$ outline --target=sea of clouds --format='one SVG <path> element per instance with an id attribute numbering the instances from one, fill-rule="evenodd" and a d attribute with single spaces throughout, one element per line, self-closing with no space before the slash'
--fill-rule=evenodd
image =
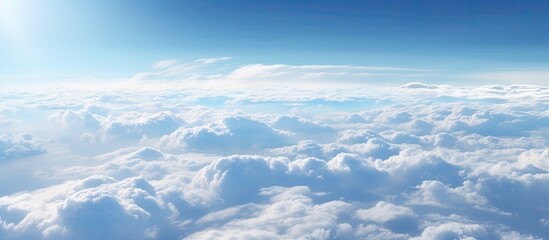
<path id="1" fill-rule="evenodd" d="M 549 87 L 517 85 L 493 85 L 473 87 L 422 84 L 417 82 L 394 87 L 303 90 L 280 88 L 225 89 L 220 90 L 183 88 L 156 90 L 79 90 L 59 88 L 40 91 L 2 92 L 0 98 L 0 239 L 538 239 L 549 238 Z M 169 71 L 173 64 L 168 62 L 156 67 Z"/>

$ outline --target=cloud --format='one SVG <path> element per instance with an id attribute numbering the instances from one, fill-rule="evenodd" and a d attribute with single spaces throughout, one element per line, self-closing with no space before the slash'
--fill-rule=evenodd
<path id="1" fill-rule="evenodd" d="M 347 144 L 356 144 L 365 143 L 367 142 L 371 139 L 378 139 L 382 137 L 377 133 L 371 130 L 363 129 L 359 129 L 361 130 L 348 130 L 343 132 L 341 137 L 337 140 L 340 142 Z"/>
<path id="2" fill-rule="evenodd" d="M 151 239 L 159 237 L 155 234 L 162 226 L 162 220 L 168 218 L 173 212 L 155 198 L 156 192 L 149 182 L 142 178 L 130 178 L 120 181 L 104 176 L 96 175 L 77 181 L 72 181 L 35 192 L 18 194 L 9 198 L 0 198 L 1 226 L 0 236 L 10 239 L 30 238 L 37 239 L 77 239 L 120 238 Z"/>
<path id="3" fill-rule="evenodd" d="M 438 181 L 434 180 L 421 182 L 421 185 L 417 186 L 418 191 L 412 193 L 409 200 L 411 204 L 428 205 L 441 208 L 456 207 L 470 207 L 466 205 L 471 205 L 476 208 L 487 211 L 498 211 L 497 209 L 489 207 L 490 206 L 487 198 L 479 194 L 480 184 L 475 186 L 472 182 L 465 181 L 463 186 L 453 188 L 449 187 Z"/>
<path id="4" fill-rule="evenodd" d="M 418 216 L 416 214 L 412 209 L 408 207 L 395 205 L 384 201 L 380 201 L 375 204 L 372 208 L 366 209 L 360 209 L 355 212 L 358 218 L 366 222 L 373 222 L 381 225 L 392 232 L 401 233 L 416 234 L 418 230 L 419 226 Z"/>
<path id="5" fill-rule="evenodd" d="M 211 64 L 220 62 L 229 60 L 233 59 L 230 57 L 220 57 L 218 58 L 204 58 L 195 60 L 195 62 L 197 62 L 207 64 Z"/>
<path id="6" fill-rule="evenodd" d="M 371 84 L 381 84 L 383 79 L 390 77 L 411 78 L 428 75 L 435 70 L 429 69 L 407 68 L 387 67 L 377 67 L 344 65 L 293 65 L 275 64 L 271 65 L 259 64 L 249 64 L 234 70 L 226 76 L 229 79 L 238 82 L 246 82 L 250 84 L 265 83 L 271 81 L 276 81 L 279 83 L 284 83 L 293 82 L 293 84 L 316 82 L 317 84 L 321 84 L 329 82 L 336 82 L 354 83 L 367 81 Z"/>
<path id="7" fill-rule="evenodd" d="M 448 222 L 440 223 L 434 226 L 430 226 L 426 227 L 420 236 L 411 238 L 409 238 L 414 240 L 433 239 L 482 239 L 486 238 L 497 239 L 527 239 L 529 240 L 540 239 L 530 235 L 521 234 L 515 231 L 508 231 L 497 229 L 498 230 L 493 230 L 488 227 L 478 223 Z"/>
<path id="8" fill-rule="evenodd" d="M 301 141 L 295 145 L 278 148 L 276 148 L 269 151 L 275 155 L 280 155 L 292 158 L 305 158 L 307 157 L 324 158 L 326 155 L 327 157 L 325 147 L 311 140 Z"/>
<path id="9" fill-rule="evenodd" d="M 256 119 L 242 115 L 225 116 L 217 122 L 193 128 L 180 128 L 176 131 L 168 136 L 162 138 L 162 144 L 171 148 L 185 148 L 191 150 L 206 152 L 231 152 L 236 153 L 241 152 L 245 153 L 255 149 L 269 148 L 278 147 L 286 145 L 290 142 L 289 138 L 290 134 L 273 128 L 265 123 Z"/>
<path id="10" fill-rule="evenodd" d="M 489 238 L 491 237 L 487 230 L 482 226 L 478 224 L 451 223 L 445 223 L 437 226 L 432 226 L 428 227 L 423 231 L 422 235 L 416 238 L 411 238 L 414 239 L 420 240 L 423 239 L 478 239 Z"/>
<path id="11" fill-rule="evenodd" d="M 23 134 L 15 137 L 10 135 L 2 134 L 4 135 L 0 135 L 0 161 L 4 161 L 15 160 L 27 157 L 41 154 L 46 152 L 45 148 L 29 134 Z"/>
<path id="12" fill-rule="evenodd" d="M 381 223 L 383 223 L 400 218 L 412 218 L 416 217 L 416 216 L 412 209 L 407 207 L 399 206 L 386 202 L 380 201 L 373 207 L 369 209 L 361 209 L 357 211 L 357 216 L 361 219 L 365 221 L 371 221 Z"/>
<path id="13" fill-rule="evenodd" d="M 13 121 L 8 119 L 8 118 L 5 117 L 0 115 L 0 126 L 3 127 L 8 125 L 12 123 L 13 123 Z"/>
<path id="14" fill-rule="evenodd" d="M 0 239 L 232 239 L 488 239 L 535 239 L 549 236 L 547 226 L 549 175 L 547 160 L 549 106 L 546 87 L 507 85 L 464 87 L 415 83 L 391 87 L 314 89 L 276 88 L 231 89 L 190 87 L 176 81 L 173 90 L 158 83 L 164 89 L 60 91 L 3 95 L 2 116 L 12 123 L 3 127 L 2 131 L 13 133 L 28 132 L 38 139 L 49 139 L 43 143 L 28 135 L 6 134 L 0 136 L 1 160 L 21 159 L 26 156 L 37 156 L 20 161 L 0 161 L 1 189 L 20 183 L 22 192 L 9 192 L 0 197 Z M 268 75 L 273 78 L 299 76 L 308 81 L 323 77 L 303 73 L 325 72 L 334 76 L 340 72 L 363 73 L 416 72 L 410 69 L 376 69 L 353 66 L 315 66 L 263 65 L 245 69 L 252 76 Z M 174 60 L 156 63 L 155 71 L 183 71 Z M 223 59 L 205 59 L 192 62 L 200 68 L 220 64 Z"/>
<path id="15" fill-rule="evenodd" d="M 274 159 L 264 158 L 257 156 L 240 156 L 236 155 L 230 157 L 222 158 L 215 161 L 200 170 L 194 177 L 190 185 L 200 197 L 207 199 L 213 198 L 217 198 L 222 201 L 235 202 L 247 202 L 252 199 L 260 188 L 266 187 L 278 180 L 282 181 L 287 165 L 284 163 L 285 159 Z"/>
<path id="16" fill-rule="evenodd" d="M 149 111 L 146 106 L 133 106 L 119 114 L 110 107 L 104 107 L 100 105 L 88 104 L 77 110 L 59 110 L 49 116 L 49 120 L 56 125 L 51 128 L 58 130 L 60 134 L 55 138 L 59 141 L 65 141 L 70 140 L 76 151 L 85 152 L 93 152 L 102 149 L 102 151 L 108 150 L 112 151 L 129 144 L 147 141 L 151 141 L 174 132 L 180 127 L 189 125 L 179 116 L 170 111 L 157 110 L 156 106 L 154 111 Z M 108 101 L 107 105 L 118 104 L 129 104 L 127 103 L 115 103 Z M 134 111 L 133 108 L 140 108 L 141 112 Z"/>
<path id="17" fill-rule="evenodd" d="M 50 119 L 64 127 L 71 129 L 71 130 L 80 129 L 84 131 L 97 131 L 101 126 L 100 117 L 92 113 L 85 108 L 78 111 L 70 110 L 59 110 L 54 114 L 50 116 Z"/>
<path id="18" fill-rule="evenodd" d="M 549 118 L 542 116 L 533 116 L 529 113 L 518 111 L 502 111 L 489 109 L 487 110 L 483 110 L 477 111 L 470 116 L 462 116 L 460 120 L 450 120 L 454 123 L 449 130 L 456 131 L 467 131 L 484 135 L 495 136 L 520 136 L 526 134 L 526 132 L 536 128 L 540 125 L 544 125 L 549 122 Z"/>
<path id="19" fill-rule="evenodd" d="M 413 134 L 409 134 L 405 132 L 401 131 L 387 131 L 389 132 L 384 132 L 384 139 L 386 139 L 391 142 L 397 144 L 421 144 L 421 139 Z"/>
<path id="20" fill-rule="evenodd" d="M 439 87 L 435 85 L 429 85 L 418 82 L 411 82 L 413 83 L 408 83 L 401 86 L 401 88 L 418 89 L 436 89 Z"/>
<path id="21" fill-rule="evenodd" d="M 154 71 L 137 73 L 130 78 L 134 80 L 153 80 L 157 81 L 162 80 L 180 80 L 207 79 L 209 74 L 205 70 L 216 64 L 232 59 L 231 57 L 219 57 L 217 58 L 204 58 L 182 63 L 173 59 L 168 59 L 157 61 L 152 64 L 153 70 Z"/>
<path id="22" fill-rule="evenodd" d="M 416 185 L 422 183 L 424 179 L 429 179 L 441 181 L 447 184 L 457 184 L 463 182 L 463 177 L 459 174 L 460 169 L 459 167 L 448 162 L 436 154 L 426 151 L 424 151 L 414 146 L 404 149 L 397 154 L 390 157 L 384 160 L 378 159 L 373 162 L 372 165 L 379 169 L 390 173 L 392 182 L 386 186 L 387 188 L 399 191 L 404 187 L 405 189 Z"/>
<path id="23" fill-rule="evenodd" d="M 548 148 L 544 150 L 542 149 L 534 149 L 524 152 L 518 157 L 518 161 L 520 165 L 524 167 L 533 166 L 542 169 L 546 171 L 549 171 L 549 148 Z"/>
<path id="24" fill-rule="evenodd" d="M 105 130 L 106 134 L 111 136 L 115 136 L 139 138 L 143 136 L 152 137 L 158 137 L 172 133 L 181 126 L 186 125 L 185 121 L 174 114 L 170 112 L 160 112 L 150 115 L 140 116 L 140 114 L 125 116 L 125 117 L 108 123 Z"/>
<path id="25" fill-rule="evenodd" d="M 270 125 L 276 129 L 288 131 L 294 133 L 296 138 L 304 140 L 327 141 L 333 140 L 337 134 L 337 130 L 325 124 L 320 124 L 303 118 L 292 116 L 280 116 Z"/>
<path id="26" fill-rule="evenodd" d="M 236 219 L 228 222 L 215 229 L 209 229 L 189 235 L 189 239 L 232 239 L 236 238 L 243 239 L 331 239 L 335 236 L 338 226 L 338 218 L 347 211 L 351 206 L 347 203 L 339 201 L 332 201 L 320 204 L 314 204 L 311 198 L 314 194 L 306 187 L 299 186 L 288 188 L 274 187 L 262 189 L 259 195 L 270 197 L 270 202 L 258 209 L 258 215 L 245 219 Z M 248 230 L 249 226 L 253 226 L 253 230 Z"/>

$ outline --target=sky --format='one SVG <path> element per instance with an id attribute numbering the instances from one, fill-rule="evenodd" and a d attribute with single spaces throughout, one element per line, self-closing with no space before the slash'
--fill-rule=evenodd
<path id="1" fill-rule="evenodd" d="M 309 239 L 313 240 L 396 239 L 400 240 L 463 239 L 529 240 L 549 239 L 549 55 L 549 3 L 543 1 L 476 0 L 440 1 L 290 1 L 228 0 L 224 1 L 52 0 L 0 0 L 0 240 L 190 239 Z"/>
<path id="2" fill-rule="evenodd" d="M 459 83 L 461 75 L 484 72 L 518 71 L 542 74 L 546 80 L 549 59 L 544 53 L 548 51 L 549 4 L 544 1 L 364 1 L 256 1 L 235 0 L 229 1 L 128 1 L 86 0 L 82 1 L 56 0 L 35 1 L 29 0 L 2 0 L 0 36 L 0 80 L 6 84 L 12 84 L 18 80 L 51 81 L 60 79 L 111 78 L 128 76 L 150 68 L 151 63 L 166 59 L 174 59 L 184 62 L 202 58 L 233 57 L 233 64 L 350 65 L 436 69 L 444 73 L 436 77 Z"/>

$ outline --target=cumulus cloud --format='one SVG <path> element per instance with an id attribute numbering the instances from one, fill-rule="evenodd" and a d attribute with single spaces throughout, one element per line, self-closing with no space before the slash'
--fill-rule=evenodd
<path id="1" fill-rule="evenodd" d="M 295 137 L 303 140 L 328 141 L 333 140 L 337 134 L 337 130 L 325 124 L 320 124 L 303 118 L 292 116 L 280 116 L 270 125 L 276 129 L 285 130 L 294 133 Z"/>
<path id="2" fill-rule="evenodd" d="M 377 133 L 373 131 L 365 129 L 361 129 L 357 131 L 355 130 L 348 130 L 342 133 L 342 136 L 337 140 L 340 142 L 348 144 L 356 144 L 365 143 L 371 139 L 377 138 L 381 138 L 381 136 Z"/>
<path id="3" fill-rule="evenodd" d="M 180 127 L 188 124 L 179 116 L 170 111 L 138 112 L 129 109 L 121 114 L 117 114 L 111 109 L 96 105 L 86 105 L 78 110 L 59 110 L 49 116 L 49 119 L 55 124 L 61 127 L 64 137 L 68 138 L 75 142 L 98 143 L 102 143 L 121 141 L 127 141 L 156 138 L 172 133 Z"/>
<path id="4" fill-rule="evenodd" d="M 289 188 L 274 187 L 262 189 L 259 195 L 270 197 L 270 203 L 263 206 L 257 211 L 259 214 L 246 219 L 237 219 L 229 222 L 216 229 L 212 229 L 195 233 L 188 238 L 193 239 L 232 239 L 236 238 L 249 239 L 329 239 L 335 237 L 338 229 L 338 218 L 342 217 L 352 206 L 348 203 L 340 201 L 331 201 L 320 204 L 315 204 L 310 196 L 314 194 L 306 187 L 298 186 Z M 247 230 L 250 226 L 254 226 L 251 232 Z"/>
<path id="5" fill-rule="evenodd" d="M 490 236 L 486 229 L 481 226 L 482 225 L 476 224 L 452 223 L 446 223 L 436 226 L 432 226 L 428 227 L 423 231 L 422 235 L 418 237 L 413 239 L 459 239 L 478 239 L 494 237 L 496 236 Z"/>
<path id="6" fill-rule="evenodd" d="M 163 145 L 173 148 L 177 148 L 209 152 L 250 152 L 250 150 L 266 148 L 278 147 L 286 145 L 291 141 L 289 139 L 290 133 L 281 131 L 273 128 L 264 122 L 244 115 L 236 115 L 232 116 L 227 116 L 216 122 L 198 127 L 188 128 L 179 128 L 178 130 L 162 139 Z"/>
<path id="7" fill-rule="evenodd" d="M 416 216 L 412 209 L 403 206 L 399 206 L 389 203 L 382 201 L 380 201 L 373 207 L 369 209 L 361 209 L 357 211 L 357 216 L 361 219 L 367 221 L 371 221 L 380 223 L 384 223 L 393 220 L 401 218 L 412 218 Z"/>
<path id="8" fill-rule="evenodd" d="M 519 164 L 524 167 L 533 166 L 542 169 L 546 171 L 549 171 L 549 148 L 548 148 L 544 150 L 542 149 L 535 149 L 524 152 L 518 157 Z"/>
<path id="9" fill-rule="evenodd" d="M 543 239 L 549 236 L 547 220 L 549 196 L 548 135 L 549 108 L 546 87 L 507 85 L 493 85 L 477 87 L 460 87 L 415 83 L 371 90 L 356 89 L 304 90 L 298 94 L 292 89 L 275 88 L 230 90 L 181 88 L 145 91 L 52 91 L 50 95 L 28 93 L 6 99 L 4 105 L 12 110 L 1 115 L 13 124 L 3 126 L 2 131 L 14 133 L 29 132 L 38 139 L 49 139 L 43 143 L 26 134 L 0 135 L 1 184 L 10 184 L 25 176 L 33 185 L 18 193 L 10 192 L 0 197 L 0 239 L 7 239 L 396 239 Z M 248 65 L 229 74 L 236 78 L 269 77 L 312 80 L 348 72 L 352 75 L 422 72 L 416 69 L 379 69 L 355 66 Z M 227 58 L 197 60 L 184 66 L 176 61 L 161 61 L 154 65 L 155 77 L 173 78 L 187 74 L 190 70 L 219 64 Z M 29 156 L 25 161 L 12 161 Z"/>
<path id="10" fill-rule="evenodd" d="M 108 123 L 105 130 L 106 134 L 113 136 L 117 136 L 139 138 L 143 136 L 152 137 L 158 137 L 172 133 L 186 122 L 171 112 L 159 112 L 148 116 L 124 116 L 124 118 L 118 119 Z"/>
<path id="11" fill-rule="evenodd" d="M 202 169 L 195 175 L 190 185 L 192 190 L 188 193 L 189 197 L 197 198 L 201 201 L 223 201 L 231 203 L 254 200 L 258 189 L 270 186 L 283 186 L 306 185 L 317 191 L 331 191 L 334 197 L 350 199 L 370 199 L 374 198 L 380 183 L 388 178 L 387 172 L 375 168 L 369 162 L 357 155 L 341 153 L 328 161 L 315 158 L 298 159 L 291 161 L 286 158 L 268 158 L 256 156 L 241 156 L 237 155 L 218 159 Z"/>
<path id="12" fill-rule="evenodd" d="M 27 157 L 44 153 L 46 151 L 42 144 L 37 141 L 29 134 L 23 134 L 15 137 L 7 134 L 2 134 L 4 135 L 0 135 L 0 161 L 13 160 L 19 159 Z"/>
<path id="13" fill-rule="evenodd" d="M 0 236 L 10 239 L 32 238 L 37 239 L 75 239 L 122 238 L 151 239 L 156 238 L 158 229 L 157 224 L 162 224 L 156 215 L 171 216 L 172 211 L 155 198 L 156 192 L 146 179 L 140 178 L 130 178 L 120 181 L 105 176 L 97 175 L 77 181 L 72 181 L 35 192 L 18 194 L 8 198 L 0 198 L 0 211 L 3 216 L 0 220 L 2 228 Z"/>
<path id="14" fill-rule="evenodd" d="M 50 118 L 53 121 L 73 131 L 79 129 L 83 131 L 97 131 L 101 126 L 101 116 L 93 113 L 93 106 L 87 106 L 79 110 L 60 110 L 51 115 Z"/>
<path id="15" fill-rule="evenodd" d="M 480 210 L 496 212 L 505 215 L 509 215 L 509 213 L 500 212 L 498 209 L 490 206 L 488 199 L 479 193 L 480 184 L 476 185 L 469 181 L 465 181 L 463 186 L 453 188 L 449 187 L 438 181 L 434 180 L 421 182 L 421 185 L 417 186 L 418 191 L 412 193 L 409 200 L 411 204 L 428 205 L 443 208 L 453 207 L 464 208 L 469 208 L 471 206 Z"/>
<path id="16" fill-rule="evenodd" d="M 388 202 L 380 201 L 371 208 L 367 209 L 359 209 L 356 213 L 357 217 L 362 220 L 371 224 L 372 222 L 380 225 L 384 227 L 391 232 L 412 234 L 416 234 L 418 231 L 419 223 L 418 218 L 416 214 L 411 208 L 403 206 L 399 206 Z"/>

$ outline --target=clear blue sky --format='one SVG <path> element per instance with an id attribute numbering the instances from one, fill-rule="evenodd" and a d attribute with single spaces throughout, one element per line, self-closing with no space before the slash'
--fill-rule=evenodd
<path id="1" fill-rule="evenodd" d="M 433 68 L 459 71 L 512 69 L 549 70 L 549 1 L 470 0 L 450 1 L 433 0 L 425 1 L 366 0 L 328 1 L 296 1 L 227 0 L 223 1 L 119 0 L 2 0 L 0 32 L 0 80 L 31 77 L 55 78 L 70 77 L 100 77 L 123 76 L 147 69 L 151 63 L 163 59 L 178 59 L 183 61 L 207 57 L 229 56 L 241 63 L 329 64 L 342 64 Z"/>

